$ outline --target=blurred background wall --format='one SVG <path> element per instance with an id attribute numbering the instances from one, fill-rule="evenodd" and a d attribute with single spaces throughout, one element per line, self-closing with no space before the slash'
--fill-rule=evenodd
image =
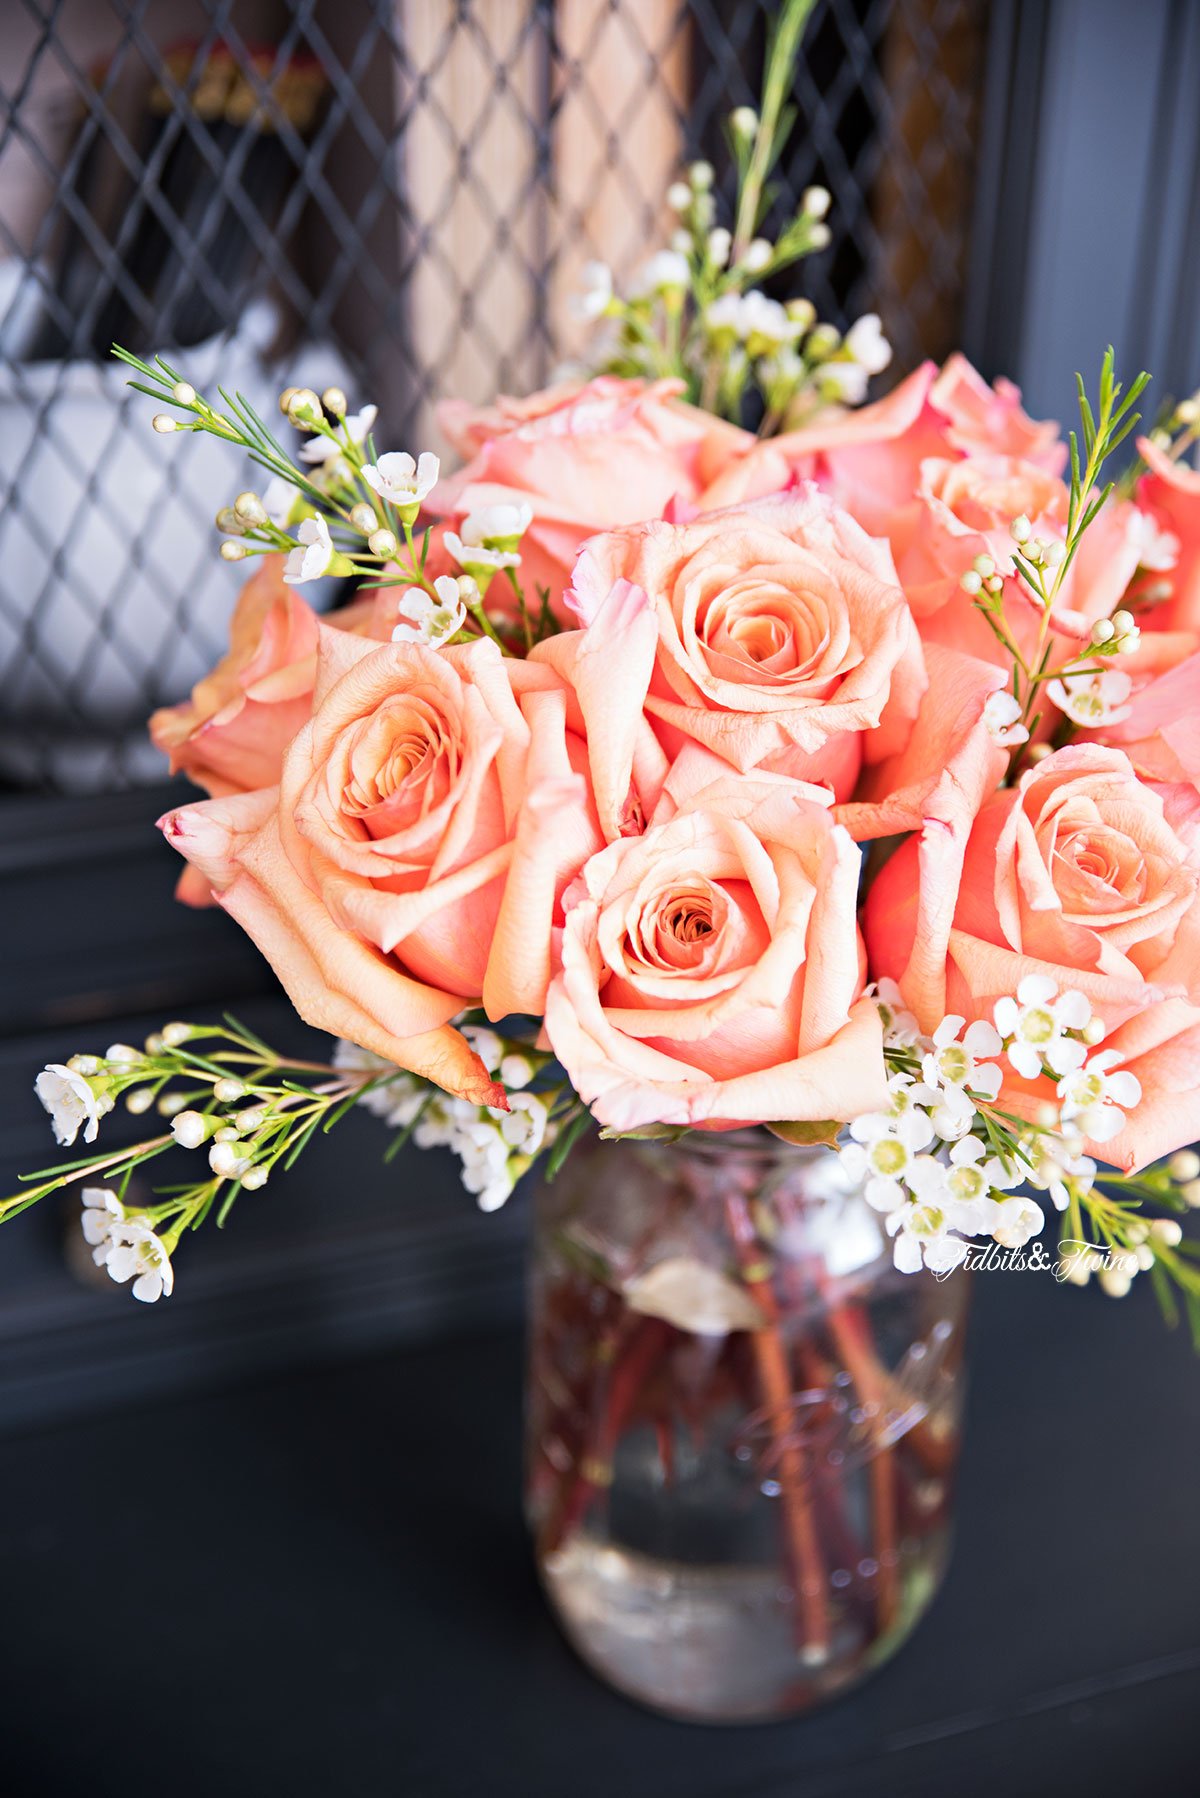
<path id="1" fill-rule="evenodd" d="M 40 1062 L 205 1007 L 250 1003 L 263 1030 L 295 1030 L 255 952 L 221 919 L 172 906 L 173 861 L 150 827 L 167 798 L 143 725 L 152 706 L 177 699 L 220 653 L 239 577 L 217 558 L 213 515 L 247 480 L 242 463 L 210 439 L 162 439 L 106 355 L 114 339 L 143 354 L 175 350 L 195 382 L 236 384 L 268 412 L 284 382 L 338 383 L 382 408 L 388 447 L 438 447 L 435 400 L 535 387 L 582 344 L 567 303 L 585 260 L 599 256 L 624 278 L 666 237 L 663 192 L 681 161 L 703 154 L 729 186 L 721 123 L 732 106 L 757 99 L 769 3 L 742 0 L 26 0 L 0 9 L 0 910 L 10 961 L 0 993 L 0 1183 L 47 1158 L 47 1132 L 28 1085 Z M 821 0 L 807 33 L 795 94 L 798 124 L 781 172 L 781 211 L 813 181 L 832 190 L 831 248 L 805 265 L 804 290 L 837 325 L 875 309 L 897 351 L 889 379 L 960 344 L 988 375 L 1012 374 L 1035 415 L 1069 416 L 1075 367 L 1091 372 L 1112 340 L 1122 373 L 1152 367 L 1158 397 L 1190 391 L 1199 378 L 1200 7 L 1172 0 Z M 521 1217 L 477 1220 L 427 1156 L 382 1173 L 366 1126 L 332 1156 L 302 1163 L 283 1196 L 242 1208 L 226 1242 L 200 1245 L 166 1317 L 132 1316 L 124 1294 L 77 1285 L 63 1267 L 78 1202 L 8 1228 L 0 1241 L 0 1416 L 33 1415 L 136 1382 L 168 1383 L 482 1314 L 516 1301 Z"/>

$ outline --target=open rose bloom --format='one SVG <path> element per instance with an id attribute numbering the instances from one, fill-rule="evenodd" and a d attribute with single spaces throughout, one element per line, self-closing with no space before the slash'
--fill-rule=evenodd
<path id="1" fill-rule="evenodd" d="M 1086 521 L 1057 427 L 1027 417 L 1011 384 L 988 384 L 961 356 L 920 368 L 874 405 L 827 407 L 795 429 L 760 439 L 686 401 L 680 381 L 600 377 L 488 407 L 446 406 L 442 423 L 464 460 L 456 473 L 395 453 L 364 469 L 386 584 L 320 620 L 296 593 L 306 565 L 274 557 L 248 585 L 235 615 L 230 653 L 185 705 L 155 715 L 154 739 L 211 797 L 169 813 L 162 829 L 191 865 L 182 896 L 223 906 L 263 949 L 302 1016 L 466 1107 L 454 1117 L 499 1120 L 525 1148 L 541 1133 L 526 1064 L 556 1065 L 573 1102 L 612 1134 L 765 1127 L 844 1144 L 898 1238 L 898 1264 L 921 1264 L 905 1232 L 995 1145 L 993 1212 L 958 1213 L 959 1227 L 1023 1241 L 1043 1214 L 1013 1187 L 1084 1192 L 1097 1162 L 1135 1171 L 1191 1141 L 1200 1102 L 1200 735 L 1197 727 L 1199 479 L 1157 442 L 1142 445 L 1145 470 Z"/>

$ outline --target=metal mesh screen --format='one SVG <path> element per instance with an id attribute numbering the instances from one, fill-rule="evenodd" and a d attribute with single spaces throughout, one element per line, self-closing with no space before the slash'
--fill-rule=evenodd
<path id="1" fill-rule="evenodd" d="M 757 98 L 769 5 L 750 0 L 174 0 L 25 0 L 0 18 L 0 785 L 101 789 L 163 774 L 143 735 L 147 709 L 180 696 L 221 651 L 239 578 L 216 558 L 212 514 L 246 482 L 243 464 L 210 439 L 153 437 L 147 405 L 104 359 L 113 338 L 142 353 L 175 350 L 196 384 L 234 383 L 266 407 L 285 380 L 340 384 L 381 404 L 389 447 L 438 447 L 431 403 L 450 392 L 476 399 L 541 383 L 580 342 L 566 303 L 583 261 L 598 256 L 626 275 L 667 232 L 661 197 L 683 158 L 706 154 L 729 181 L 720 125 L 731 106 Z M 806 291 L 836 324 L 878 309 L 902 368 L 950 347 L 960 323 L 986 8 L 983 0 L 824 0 L 810 25 L 795 91 L 799 123 L 780 180 L 780 209 L 815 180 L 833 191 L 832 247 L 807 265 Z"/>

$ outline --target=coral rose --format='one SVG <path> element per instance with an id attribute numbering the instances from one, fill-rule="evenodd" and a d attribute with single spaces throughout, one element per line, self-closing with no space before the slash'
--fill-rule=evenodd
<path id="1" fill-rule="evenodd" d="M 855 915 L 860 852 L 809 790 L 785 779 L 728 777 L 704 791 L 673 818 L 610 845 L 590 860 L 565 896 L 560 969 L 551 983 L 545 1012 L 546 1035 L 577 1091 L 601 1122 L 620 1132 L 656 1124 L 725 1128 L 762 1121 L 847 1119 L 886 1102 L 879 1013 L 862 995 L 862 955 Z"/>
<path id="2" fill-rule="evenodd" d="M 444 403 L 438 416 L 449 438 L 470 459 L 463 469 L 437 486 L 427 501 L 427 513 L 457 527 L 469 513 L 497 503 L 529 504 L 534 517 L 521 542 L 521 578 L 530 604 L 536 603 L 536 589 L 545 586 L 556 603 L 565 588 L 582 541 L 598 531 L 661 516 L 672 501 L 693 502 L 727 462 L 754 442 L 752 435 L 680 400 L 682 381 L 643 382 L 602 375 L 582 385 L 562 385 L 520 402 L 504 399 L 478 412 L 461 403 Z"/>
<path id="3" fill-rule="evenodd" d="M 915 840 L 905 844 L 882 870 L 869 895 L 864 924 L 873 973 L 895 978 L 924 1028 L 931 1029 L 948 1013 L 986 1018 L 996 997 L 1014 994 L 1026 974 L 1037 974 L 1086 995 L 1105 1028 L 1104 1046 L 1121 1050 L 1146 1090 L 1148 1073 L 1129 1050 L 1150 1028 L 1141 1014 L 1173 1000 L 1171 1040 L 1200 1021 L 1193 1001 L 1200 996 L 1200 876 L 1194 794 L 1191 789 L 1142 783 L 1121 751 L 1087 743 L 1058 750 L 1024 775 L 1016 789 L 998 792 L 982 806 L 967 845 L 952 911 L 944 901 L 933 916 L 923 902 L 920 851 Z M 1136 1166 L 1194 1136 L 1194 1118 L 1178 1088 L 1172 1106 L 1136 1110 L 1121 1135 L 1102 1149 L 1105 1159 Z M 1028 1112 L 1036 1097 L 1007 1091 L 1009 1102 Z M 1200 1084 L 1199 1063 L 1188 1091 Z"/>
<path id="4" fill-rule="evenodd" d="M 647 524 L 591 539 L 581 554 L 568 598 L 608 666 L 611 687 L 634 681 L 639 659 L 628 648 L 640 604 L 655 620 L 654 660 L 644 705 L 669 753 L 692 740 L 743 771 L 762 766 L 829 785 L 839 798 L 849 796 L 863 757 L 875 762 L 906 743 L 926 682 L 919 641 L 887 551 L 821 495 L 811 491 L 699 518 L 689 525 Z"/>
<path id="5" fill-rule="evenodd" d="M 497 1017 L 514 1010 L 540 1011 L 549 975 L 550 943 L 561 887 L 601 841 L 585 783 L 575 771 L 585 762 L 583 744 L 566 730 L 567 695 L 550 670 L 508 660 L 487 640 L 441 651 L 326 634 L 321 641 L 314 713 L 284 754 L 279 790 L 205 802 L 167 815 L 163 829 L 269 958 L 301 1015 L 463 1095 L 496 1104 L 495 1090 L 449 1019 L 480 1001 Z"/>

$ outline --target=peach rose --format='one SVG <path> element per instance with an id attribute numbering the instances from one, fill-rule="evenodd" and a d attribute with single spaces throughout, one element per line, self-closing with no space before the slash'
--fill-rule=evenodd
<path id="1" fill-rule="evenodd" d="M 1094 734 L 1101 740 L 1124 750 L 1142 779 L 1172 783 L 1186 782 L 1200 791 L 1200 654 L 1192 654 L 1156 678 L 1136 683 L 1126 718 Z"/>
<path id="2" fill-rule="evenodd" d="M 585 760 L 582 743 L 566 730 L 567 696 L 551 671 L 508 660 L 488 641 L 437 651 L 326 634 L 321 642 L 314 713 L 284 754 L 279 789 L 185 807 L 162 820 L 167 836 L 210 882 L 221 905 L 240 922 L 271 961 L 301 1015 L 473 1099 L 494 1091 L 449 1019 L 481 1001 L 493 1016 L 542 1010 L 558 899 L 565 882 L 601 842 L 586 787 L 575 771 Z"/>
<path id="3" fill-rule="evenodd" d="M 610 845 L 591 859 L 565 895 L 560 967 L 550 985 L 545 1014 L 546 1035 L 576 1089 L 601 1122 L 618 1131 L 657 1123 L 721 1129 L 761 1121 L 845 1119 L 883 1103 L 886 1086 L 878 1013 L 862 993 L 863 969 L 856 919 L 859 852 L 811 790 L 785 779 L 728 777 L 701 793 L 673 818 Z"/>
<path id="4" fill-rule="evenodd" d="M 644 705 L 670 755 L 692 740 L 744 771 L 763 766 L 829 785 L 838 797 L 849 796 L 863 755 L 873 761 L 896 751 L 907 739 L 926 682 L 919 642 L 885 546 L 872 541 L 824 497 L 811 491 L 703 517 L 688 525 L 646 524 L 591 539 L 580 556 L 568 598 L 608 665 L 610 689 L 632 681 L 645 665 L 629 644 L 643 606 L 654 618 L 653 663 Z"/>
<path id="5" fill-rule="evenodd" d="M 873 536 L 889 536 L 912 511 L 920 464 L 925 458 L 949 454 L 944 421 L 928 401 L 937 374 L 936 365 L 927 362 L 878 402 L 852 410 L 831 412 L 803 429 L 771 438 L 734 457 L 704 492 L 699 503 L 704 511 L 718 510 L 814 483 Z"/>
<path id="6" fill-rule="evenodd" d="M 1034 423 L 1020 410 L 1018 390 L 1003 380 L 990 388 L 962 356 L 951 356 L 941 373 L 931 361 L 922 365 L 880 401 L 849 411 L 833 411 L 802 429 L 767 440 L 733 459 L 701 498 L 703 509 L 716 509 L 786 490 L 802 481 L 814 481 L 873 535 L 887 536 L 898 553 L 906 546 L 913 528 L 921 464 L 930 458 L 953 459 L 979 453 L 1018 457 L 1053 475 L 1060 472 L 1067 456 L 1054 424 Z"/>
<path id="7" fill-rule="evenodd" d="M 267 556 L 241 591 L 230 623 L 230 651 L 192 690 L 190 700 L 155 712 L 148 723 L 152 740 L 170 759 L 170 773 L 181 772 L 213 796 L 249 791 L 276 783 L 284 749 L 311 715 L 319 633 L 324 628 L 375 636 L 384 641 L 390 635 L 377 600 L 358 601 L 321 619 L 282 577 L 283 556 Z"/>
<path id="8" fill-rule="evenodd" d="M 1017 574 L 1010 525 L 1018 515 L 1028 518 L 1034 538 L 1064 540 L 1070 496 L 1064 483 L 1037 463 L 1012 456 L 982 453 L 954 459 L 931 458 L 922 463 L 916 496 L 919 508 L 891 538 L 899 578 L 925 643 L 937 642 L 1009 668 L 1012 662 L 959 582 L 978 556 L 989 556 L 1003 577 Z M 1052 662 L 1064 661 L 1090 647 L 1091 625 L 1110 616 L 1121 604 L 1138 569 L 1147 520 L 1133 504 L 1109 500 L 1084 535 L 1056 597 L 1050 646 Z M 1033 657 L 1041 640 L 1042 610 L 1021 582 L 1010 578 L 1005 590 L 1005 617 L 1019 648 Z M 1138 653 L 1122 658 L 1121 668 L 1129 672 L 1170 666 L 1193 646 L 1185 634 L 1153 632 L 1145 637 Z"/>
<path id="9" fill-rule="evenodd" d="M 1104 1047 L 1121 1049 L 1147 1031 L 1141 1014 L 1165 1000 L 1180 1001 L 1179 1028 L 1193 1029 L 1193 1000 L 1200 996 L 1200 861 L 1194 798 L 1188 789 L 1142 784 L 1124 753 L 1089 743 L 1058 750 L 1028 772 L 1015 790 L 1000 791 L 983 804 L 968 840 L 952 910 L 944 901 L 932 917 L 921 888 L 932 872 L 922 868 L 917 841 L 907 842 L 883 869 L 869 894 L 864 924 L 873 973 L 896 978 L 923 1027 L 931 1030 L 947 1013 L 989 1017 L 994 999 L 1014 993 L 1027 973 L 1085 993 L 1106 1028 Z M 1193 1137 L 1195 1124 L 1180 1101 L 1150 1129 L 1140 1106 L 1116 1141 L 1102 1147 L 1103 1159 L 1134 1166 Z M 1009 1078 L 1005 1095 L 1028 1115 L 1038 1095 Z M 1136 1058 L 1127 1065 L 1146 1084 Z"/>
<path id="10" fill-rule="evenodd" d="M 190 701 L 154 712 L 148 726 L 155 746 L 169 756 L 171 773 L 182 772 L 213 796 L 253 790 L 276 782 L 284 748 L 310 716 L 319 627 L 317 615 L 282 578 L 283 557 L 268 557 L 241 591 L 230 625 L 230 650 L 211 672 L 193 687 Z"/>
<path id="11" fill-rule="evenodd" d="M 983 452 L 1015 457 L 1034 464 L 1053 475 L 1062 474 L 1068 454 L 1056 421 L 1032 421 L 1021 408 L 1021 390 L 1001 376 L 990 386 L 963 355 L 954 352 L 948 359 L 930 391 L 930 404 L 945 419 L 947 440 L 956 448 L 967 453 Z"/>
<path id="12" fill-rule="evenodd" d="M 1010 456 L 980 455 L 929 458 L 921 463 L 915 494 L 916 504 L 902 531 L 891 537 L 898 575 L 923 639 L 942 643 L 985 660 L 1002 659 L 1004 654 L 980 612 L 959 583 L 978 556 L 989 555 L 1002 575 L 1015 573 L 1010 522 L 1022 513 L 1030 519 L 1034 536 L 1059 539 L 1064 535 L 1069 496 L 1063 482 L 1034 463 Z M 1033 644 L 1041 623 L 1041 613 L 1015 584 L 1005 593 L 1010 622 L 1023 648 L 1026 635 Z"/>
<path id="13" fill-rule="evenodd" d="M 1137 448 L 1149 469 L 1138 484 L 1138 504 L 1148 513 L 1160 531 L 1176 539 L 1178 554 L 1174 565 L 1160 577 L 1171 586 L 1171 598 L 1147 615 L 1154 629 L 1200 630 L 1200 470 L 1173 460 L 1147 439 L 1139 439 Z"/>
<path id="14" fill-rule="evenodd" d="M 521 579 L 531 602 L 538 587 L 548 587 L 553 601 L 562 595 L 582 540 L 599 531 L 661 516 L 671 500 L 694 501 L 730 458 L 755 441 L 752 435 L 680 400 L 682 381 L 643 382 L 602 375 L 582 385 L 560 386 L 521 402 L 504 399 L 478 412 L 457 401 L 442 406 L 438 416 L 447 435 L 470 460 L 461 471 L 436 486 L 427 503 L 428 514 L 457 528 L 468 513 L 496 503 L 530 504 L 534 518 L 521 543 Z"/>

